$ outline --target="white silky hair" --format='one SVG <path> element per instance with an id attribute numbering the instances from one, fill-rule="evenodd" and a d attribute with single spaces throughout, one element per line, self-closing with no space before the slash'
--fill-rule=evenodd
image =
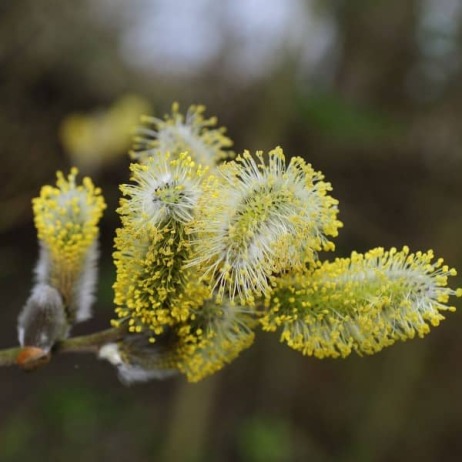
<path id="1" fill-rule="evenodd" d="M 65 307 L 69 310 L 74 322 L 81 322 L 91 318 L 92 314 L 91 308 L 95 298 L 95 291 L 98 275 L 98 271 L 99 245 L 96 239 L 87 251 L 82 264 L 80 272 L 74 284 L 69 307 Z M 51 279 L 53 261 L 50 256 L 50 253 L 46 246 L 43 242 L 39 241 L 39 257 L 34 271 L 35 275 L 36 285 L 43 284 L 53 286 Z M 59 291 L 59 287 L 54 288 Z"/>
<path id="2" fill-rule="evenodd" d="M 98 268 L 97 264 L 99 255 L 99 247 L 98 242 L 96 239 L 88 250 L 86 254 L 78 280 L 76 282 L 74 289 L 74 297 L 72 309 L 74 309 L 75 322 L 81 322 L 91 318 L 92 314 L 91 308 L 95 298 L 95 292 L 98 275 Z"/>
<path id="3" fill-rule="evenodd" d="M 133 384 L 138 383 L 146 382 L 152 380 L 161 380 L 175 375 L 179 372 L 175 370 L 155 370 L 157 369 L 150 370 L 146 369 L 141 366 L 125 364 L 124 363 L 118 366 L 118 376 L 120 380 L 124 385 L 128 386 Z"/>
<path id="4" fill-rule="evenodd" d="M 39 257 L 36 266 L 34 270 L 35 278 L 37 284 L 49 284 L 49 281 L 51 269 L 51 262 L 48 250 L 43 242 L 39 240 Z"/>
<path id="5" fill-rule="evenodd" d="M 99 350 L 98 354 L 98 358 L 107 360 L 109 362 L 113 365 L 117 366 L 123 363 L 120 353 L 119 347 L 117 343 L 109 343 L 102 346 Z"/>
<path id="6" fill-rule="evenodd" d="M 116 367 L 117 367 L 119 380 L 125 385 L 129 386 L 135 383 L 139 383 L 146 382 L 150 380 L 161 380 L 176 375 L 178 371 L 171 369 L 167 369 L 149 368 L 148 364 L 146 366 L 139 364 L 132 364 L 125 362 L 122 358 L 119 345 L 116 343 L 109 343 L 101 347 L 98 354 L 98 358 L 106 360 Z"/>

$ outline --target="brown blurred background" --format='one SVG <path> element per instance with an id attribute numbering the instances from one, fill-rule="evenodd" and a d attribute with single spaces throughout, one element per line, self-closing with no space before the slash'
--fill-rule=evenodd
<path id="1" fill-rule="evenodd" d="M 1 348 L 16 344 L 15 318 L 28 295 L 37 248 L 30 203 L 43 184 L 53 182 L 55 171 L 76 163 L 102 187 L 109 206 L 102 223 L 102 262 L 95 318 L 74 330 L 79 334 L 106 327 L 111 317 L 114 273 L 111 256 L 120 183 L 128 180 L 126 147 L 131 119 L 122 115 L 120 125 L 107 122 L 128 95 L 158 115 L 168 112 L 174 100 L 185 108 L 192 103 L 204 103 L 228 130 L 237 151 L 272 148 L 279 143 L 289 155 L 303 155 L 333 183 L 344 227 L 337 242 L 337 256 L 381 245 L 386 247 L 408 245 L 414 250 L 431 248 L 462 272 L 462 3 L 458 0 L 197 0 L 193 2 L 176 0 L 48 0 L 1 0 L 0 5 L 0 311 Z M 148 461 L 441 461 L 462 459 L 462 341 L 462 315 L 460 310 L 423 340 L 399 344 L 373 357 L 321 361 L 304 357 L 279 343 L 276 337 L 261 332 L 255 345 L 220 373 L 194 386 L 179 378 L 124 388 L 109 365 L 86 356 L 62 356 L 37 373 L 26 375 L 14 369 L 0 369 L 0 462 Z M 62 130 L 69 118 L 74 117 L 74 150 Z"/>

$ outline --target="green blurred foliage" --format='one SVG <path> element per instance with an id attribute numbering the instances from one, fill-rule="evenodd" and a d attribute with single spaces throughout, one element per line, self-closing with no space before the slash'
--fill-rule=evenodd
<path id="1" fill-rule="evenodd" d="M 290 430 L 286 421 L 274 421 L 260 417 L 255 417 L 244 421 L 239 429 L 238 436 L 238 442 L 240 449 L 240 460 L 248 462 L 275 462 L 288 461 L 292 459 L 291 453 L 290 434 Z"/>
<path id="2" fill-rule="evenodd" d="M 318 93 L 314 92 L 312 96 L 299 98 L 298 102 L 300 119 L 306 121 L 307 126 L 311 127 L 324 137 L 337 144 L 366 144 L 379 143 L 404 133 L 404 128 L 399 126 L 397 122 L 381 113 L 375 108 L 371 109 L 363 108 L 346 101 L 339 95 Z"/>

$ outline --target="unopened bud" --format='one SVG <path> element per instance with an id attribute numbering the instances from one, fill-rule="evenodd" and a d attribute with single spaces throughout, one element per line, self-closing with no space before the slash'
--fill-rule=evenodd
<path id="1" fill-rule="evenodd" d="M 22 346 L 35 347 L 41 349 L 47 354 L 55 343 L 67 335 L 68 327 L 62 298 L 56 289 L 46 284 L 39 284 L 34 287 L 31 295 L 27 301 L 18 319 L 18 331 L 19 341 Z"/>

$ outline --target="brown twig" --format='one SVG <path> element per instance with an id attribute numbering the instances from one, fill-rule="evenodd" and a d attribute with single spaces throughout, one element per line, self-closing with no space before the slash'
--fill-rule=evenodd
<path id="1" fill-rule="evenodd" d="M 53 348 L 52 353 L 97 353 L 100 347 L 104 344 L 119 340 L 126 334 L 126 329 L 122 327 L 118 328 L 113 328 L 87 335 L 79 336 L 67 339 L 57 343 Z M 0 366 L 7 366 L 18 365 L 18 360 L 24 352 L 26 347 L 16 347 L 0 350 Z M 29 365 L 26 368 L 27 369 L 34 368 Z"/>

